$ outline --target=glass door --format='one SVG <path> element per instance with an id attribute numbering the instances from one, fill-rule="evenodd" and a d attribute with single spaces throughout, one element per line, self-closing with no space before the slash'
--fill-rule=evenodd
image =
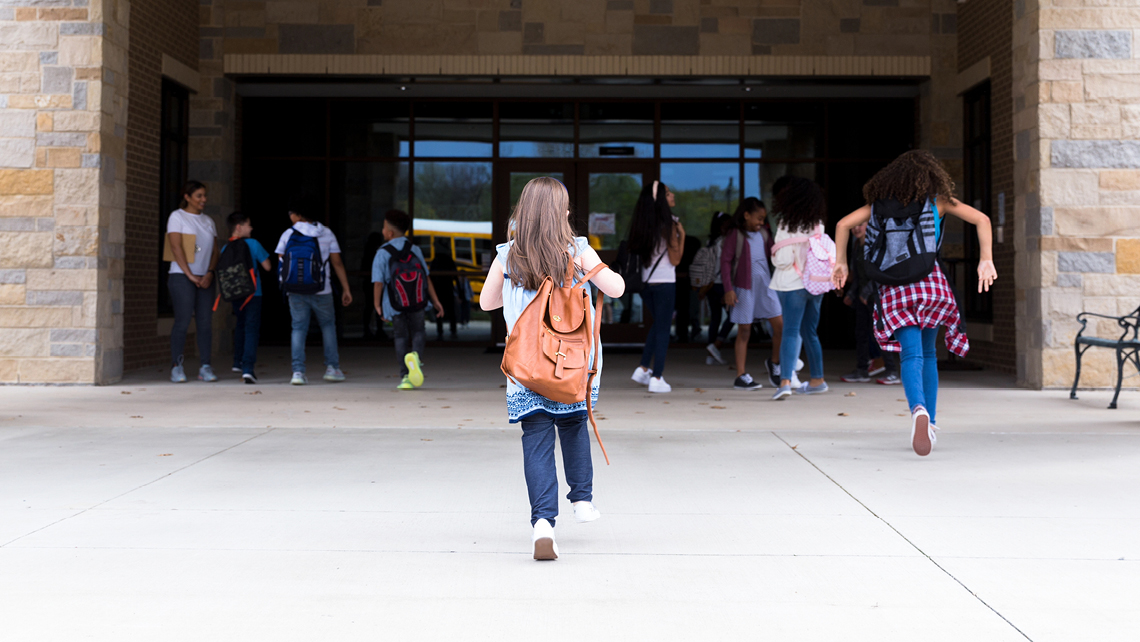
<path id="1" fill-rule="evenodd" d="M 657 178 L 657 164 L 652 162 L 629 162 L 595 161 L 579 163 L 577 184 L 578 190 L 575 206 L 579 230 L 586 230 L 592 245 L 607 264 L 616 267 L 618 246 L 627 238 L 634 208 L 643 186 Z M 629 292 L 619 299 L 605 297 L 602 319 L 602 340 L 609 344 L 631 344 L 642 345 L 651 319 L 643 315 L 640 294 Z"/>

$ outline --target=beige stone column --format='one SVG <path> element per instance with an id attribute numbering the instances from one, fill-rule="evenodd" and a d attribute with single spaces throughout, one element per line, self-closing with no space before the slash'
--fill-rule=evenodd
<path id="1" fill-rule="evenodd" d="M 17 0 L 0 6 L 0 365 L 0 383 L 106 383 L 122 375 L 122 292 L 125 196 L 126 56 L 129 2 L 110 0 L 49 3 Z"/>
<path id="2" fill-rule="evenodd" d="M 1140 105 L 1133 104 L 1140 96 L 1140 52 L 1134 39 L 1140 24 L 1140 12 L 1127 0 L 1105 0 L 1092 5 L 1053 0 L 1020 0 L 1014 3 L 1014 118 L 1017 202 L 1015 240 L 1017 244 L 1019 375 L 1026 384 L 1036 387 L 1068 387 L 1074 374 L 1073 339 L 1079 327 L 1074 318 L 1081 310 L 1111 315 L 1128 313 L 1140 305 L 1140 258 L 1136 239 L 1140 231 Z M 1106 386 L 1115 381 L 1115 360 L 1111 351 L 1091 350 L 1083 363 L 1082 386 Z M 1106 336 L 1120 335 L 1115 322 L 1093 322 L 1088 332 Z"/>

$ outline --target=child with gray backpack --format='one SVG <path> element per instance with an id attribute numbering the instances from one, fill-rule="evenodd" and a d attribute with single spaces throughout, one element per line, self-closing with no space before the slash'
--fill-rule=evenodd
<path id="1" fill-rule="evenodd" d="M 976 226 L 981 255 L 977 270 L 978 292 L 987 291 L 997 275 L 992 259 L 991 230 L 987 215 L 955 199 L 952 179 L 932 153 L 915 149 L 902 155 L 865 183 L 863 194 L 867 204 L 842 219 L 836 227 L 837 258 L 832 277 L 835 286 L 842 289 L 849 276 L 846 253 L 851 228 L 868 223 L 862 264 L 867 277 L 878 284 L 873 303 L 874 335 L 882 350 L 901 353 L 901 376 L 912 419 L 911 447 L 918 456 L 928 456 L 936 440 L 936 411 L 938 380 L 935 339 L 941 326 L 946 328 L 945 343 L 950 352 L 963 358 L 970 349 L 955 298 L 937 261 L 946 213 Z"/>

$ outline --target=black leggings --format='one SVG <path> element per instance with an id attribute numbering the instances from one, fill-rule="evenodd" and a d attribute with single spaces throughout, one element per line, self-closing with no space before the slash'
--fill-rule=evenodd
<path id="1" fill-rule="evenodd" d="M 168 276 L 168 287 L 174 311 L 175 319 L 171 335 L 171 345 L 172 365 L 177 365 L 182 361 L 187 332 L 192 318 L 196 318 L 196 338 L 201 365 L 210 365 L 212 352 L 212 310 L 215 298 L 215 287 L 213 283 L 207 288 L 199 288 L 183 274 L 175 273 Z"/>

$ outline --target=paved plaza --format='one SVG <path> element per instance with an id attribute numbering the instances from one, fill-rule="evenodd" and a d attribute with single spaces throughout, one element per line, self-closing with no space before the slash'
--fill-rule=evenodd
<path id="1" fill-rule="evenodd" d="M 518 430 L 506 424 L 497 356 L 469 348 L 428 353 L 424 389 L 398 393 L 390 348 L 347 353 L 345 383 L 289 387 L 287 350 L 266 350 L 260 386 L 241 385 L 231 376 L 215 384 L 170 385 L 158 369 L 132 373 L 114 387 L 0 387 L 0 636 L 5 642 L 95 640 L 820 640 L 1135 641 L 1140 630 L 1140 393 L 1122 392 L 1119 410 L 1106 410 L 1112 392 L 1027 391 L 993 372 L 946 372 L 939 407 L 940 439 L 931 457 L 912 454 L 902 388 L 837 382 L 850 357 L 829 353 L 830 394 L 770 403 L 770 390 L 733 392 L 729 369 L 705 366 L 702 351 L 674 350 L 666 376 L 675 393 L 653 397 L 627 379 L 635 355 L 609 354 L 599 415 L 611 467 L 595 446 L 595 501 L 604 516 L 593 524 L 574 524 L 565 499 L 556 531 L 562 557 L 554 563 L 532 561 Z M 310 348 L 310 372 L 318 372 L 319 350 Z"/>

